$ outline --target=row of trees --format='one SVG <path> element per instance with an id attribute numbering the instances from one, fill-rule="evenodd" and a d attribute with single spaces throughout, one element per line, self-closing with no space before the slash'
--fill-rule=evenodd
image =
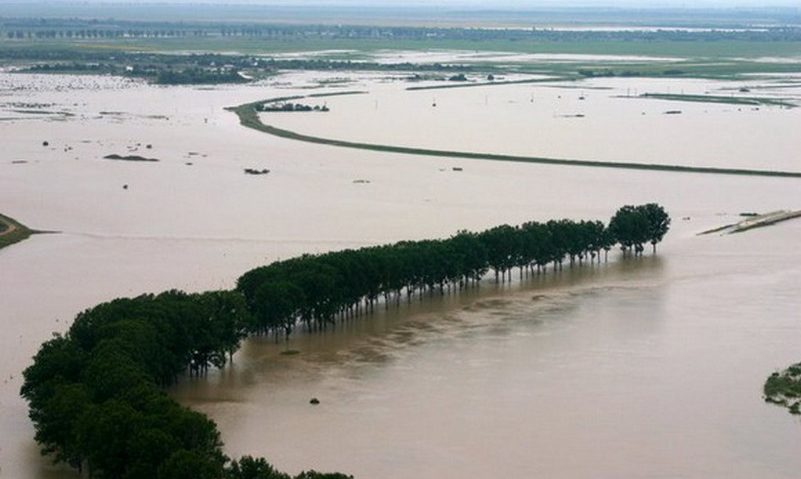
<path id="1" fill-rule="evenodd" d="M 246 335 L 273 332 L 288 336 L 299 323 L 313 329 L 369 311 L 382 298 L 385 304 L 405 298 L 475 285 L 491 270 L 497 282 L 510 278 L 515 267 L 522 275 L 548 267 L 560 268 L 563 262 L 593 261 L 619 241 L 627 250 L 646 241 L 659 242 L 670 220 L 653 221 L 665 211 L 656 205 L 620 208 L 607 229 L 601 222 L 561 220 L 544 223 L 531 222 L 517 227 L 505 225 L 477 233 L 463 231 L 448 239 L 401 242 L 397 244 L 298 257 L 249 271 L 240 278 L 236 290 L 190 294 L 174 291 L 111 301 L 80 313 L 66 334 L 56 336 L 42 345 L 31 366 L 25 370 L 21 393 L 29 403 L 38 442 L 54 459 L 88 471 L 91 478 L 107 479 L 291 479 L 262 459 L 246 457 L 233 461 L 225 456 L 215 424 L 203 415 L 180 406 L 163 392 L 183 374 L 201 374 L 211 367 L 223 368 Z M 303 473 L 295 479 L 345 479 L 342 474 L 323 474 L 312 471 Z"/>
<path id="2" fill-rule="evenodd" d="M 60 19 L 57 23 L 0 18 L 0 34 L 11 40 L 67 38 L 89 39 L 172 38 L 226 38 L 235 37 L 258 38 L 287 41 L 307 39 L 320 40 L 352 39 L 361 40 L 403 40 L 426 41 L 436 40 L 483 41 L 599 42 L 710 41 L 797 41 L 801 36 L 801 29 L 791 26 L 754 29 L 702 29 L 612 30 L 512 29 L 389 26 L 379 27 L 367 25 L 306 25 L 290 23 L 282 24 L 226 24 L 201 22 L 179 23 L 149 22 L 130 22 L 108 19 L 99 24 L 78 20 Z M 776 20 L 785 24 L 796 19 L 783 18 Z"/>
<path id="3" fill-rule="evenodd" d="M 462 231 L 446 240 L 403 241 L 395 244 L 297 257 L 251 270 L 238 279 L 237 289 L 245 298 L 249 309 L 254 315 L 258 331 L 264 333 L 281 331 L 287 337 L 299 323 L 310 329 L 322 329 L 340 319 L 347 319 L 373 309 L 376 302 L 383 298 L 385 305 L 405 297 L 409 301 L 413 296 L 476 285 L 488 271 L 492 271 L 496 281 L 505 281 L 516 268 L 521 275 L 542 271 L 550 264 L 560 269 L 565 261 L 576 262 L 600 260 L 618 242 L 625 251 L 643 252 L 643 243 L 651 242 L 655 246 L 668 230 L 670 219 L 662 207 L 655 204 L 622 207 L 612 219 L 608 228 L 600 221 L 551 220 L 546 223 L 530 222 L 517 227 L 503 225 L 478 233 Z"/>

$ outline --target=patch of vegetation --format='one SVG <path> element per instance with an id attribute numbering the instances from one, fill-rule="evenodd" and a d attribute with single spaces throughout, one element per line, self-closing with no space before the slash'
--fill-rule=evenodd
<path id="1" fill-rule="evenodd" d="M 155 84 L 170 85 L 205 84 L 240 83 L 245 83 L 251 81 L 232 68 L 203 69 L 199 68 L 189 68 L 180 70 L 164 69 L 160 70 L 156 73 L 155 80 Z"/>
<path id="2" fill-rule="evenodd" d="M 801 414 L 801 362 L 790 367 L 783 371 L 773 373 L 767 380 L 763 389 L 765 401 L 774 404 L 786 407 L 792 415 L 797 415 Z"/>
<path id="3" fill-rule="evenodd" d="M 313 106 L 297 103 L 285 102 L 287 103 L 271 103 L 260 105 L 256 105 L 255 109 L 259 112 L 327 112 L 331 110 L 325 105 L 321 106 L 317 105 Z"/>
<path id="4" fill-rule="evenodd" d="M 10 217 L 0 214 L 0 249 L 4 248 L 24 240 L 38 232 L 28 228 Z"/>

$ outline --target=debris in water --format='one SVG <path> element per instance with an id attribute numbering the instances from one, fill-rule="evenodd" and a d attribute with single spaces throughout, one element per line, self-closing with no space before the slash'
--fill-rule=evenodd
<path id="1" fill-rule="evenodd" d="M 270 169 L 261 169 L 261 170 L 250 168 L 246 168 L 245 170 L 244 168 L 244 173 L 250 175 L 264 175 L 270 173 Z"/>
<path id="2" fill-rule="evenodd" d="M 123 156 L 116 154 L 111 154 L 103 157 L 104 159 L 113 160 L 125 161 L 142 162 L 158 162 L 158 159 L 150 158 L 146 158 L 141 156 L 135 155 L 131 155 Z"/>

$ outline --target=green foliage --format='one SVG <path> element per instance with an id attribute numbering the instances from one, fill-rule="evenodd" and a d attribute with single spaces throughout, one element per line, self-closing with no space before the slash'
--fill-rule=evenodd
<path id="1" fill-rule="evenodd" d="M 322 473 L 312 470 L 308 471 L 304 471 L 297 475 L 294 479 L 353 479 L 353 476 L 346 475 L 341 473 Z"/>
<path id="2" fill-rule="evenodd" d="M 143 72 L 142 76 L 155 73 L 155 83 L 167 85 L 198 84 L 240 83 L 249 81 L 233 69 L 216 69 L 188 68 L 182 70 L 162 69 L 152 72 Z"/>
<path id="3" fill-rule="evenodd" d="M 801 362 L 790 367 L 783 371 L 773 373 L 767 380 L 763 388 L 765 400 L 768 402 L 786 407 L 791 414 L 797 415 L 801 414 Z"/>
<path id="4" fill-rule="evenodd" d="M 237 289 L 244 297 L 255 318 L 255 330 L 264 333 L 280 331 L 288 337 L 299 322 L 311 327 L 323 328 L 337 317 L 346 317 L 364 305 L 369 308 L 379 296 L 399 298 L 404 291 L 406 296 L 466 285 L 479 280 L 488 270 L 492 270 L 497 278 L 505 278 L 513 268 L 524 270 L 553 263 L 559 265 L 568 257 L 571 263 L 597 257 L 601 250 L 608 251 L 618 240 L 626 249 L 649 241 L 656 245 L 667 231 L 670 220 L 662 207 L 655 204 L 622 207 L 613 219 L 614 227 L 606 228 L 602 222 L 561 220 L 544 223 L 530 222 L 520 226 L 501 225 L 479 233 L 463 231 L 445 240 L 404 241 L 395 244 L 298 257 L 254 269 L 239 277 Z"/>
<path id="5" fill-rule="evenodd" d="M 159 467 L 158 474 L 159 479 L 216 479 L 220 478 L 222 474 L 221 469 L 219 464 L 207 457 L 194 451 L 182 450 L 177 450 Z"/>
<path id="6" fill-rule="evenodd" d="M 36 427 L 36 439 L 55 460 L 77 467 L 88 465 L 92 478 L 221 478 L 226 460 L 217 427 L 205 416 L 182 407 L 166 396 L 161 387 L 172 383 L 177 375 L 187 370 L 197 373 L 210 366 L 222 366 L 252 325 L 252 319 L 240 294 L 230 291 L 189 294 L 177 291 L 170 291 L 157 295 L 145 295 L 130 299 L 117 299 L 80 313 L 66 336 L 57 336 L 42 345 L 31 366 L 24 373 L 25 379 L 21 393 L 30 403 L 30 416 Z"/>
<path id="7" fill-rule="evenodd" d="M 234 460 L 226 471 L 225 479 L 291 479 L 290 475 L 275 470 L 264 458 L 254 458 L 250 456 L 244 456 L 238 460 Z"/>
<path id="8" fill-rule="evenodd" d="M 656 244 L 660 242 L 669 229 L 670 217 L 660 205 L 651 203 L 643 205 L 635 206 L 627 205 L 619 209 L 610 221 L 609 228 L 611 234 L 621 245 L 624 250 L 632 249 L 637 253 L 642 252 L 644 244 L 650 242 L 655 250 Z"/>

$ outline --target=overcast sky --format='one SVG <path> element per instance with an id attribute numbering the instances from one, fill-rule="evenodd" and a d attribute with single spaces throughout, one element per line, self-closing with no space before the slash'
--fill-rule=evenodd
<path id="1" fill-rule="evenodd" d="M 135 4 L 158 3 L 190 3 L 237 4 L 296 5 L 306 6 L 311 5 L 333 5 L 398 6 L 441 6 L 466 7 L 486 9 L 501 8 L 571 7 L 604 6 L 645 8 L 668 7 L 696 8 L 703 7 L 758 7 L 773 6 L 801 8 L 801 0 L 367 0 L 234 0 L 230 1 L 220 0 L 39 0 L 39 3 L 119 3 Z M 24 3 L 24 0 L 0 0 L 0 4 L 7 3 Z"/>

